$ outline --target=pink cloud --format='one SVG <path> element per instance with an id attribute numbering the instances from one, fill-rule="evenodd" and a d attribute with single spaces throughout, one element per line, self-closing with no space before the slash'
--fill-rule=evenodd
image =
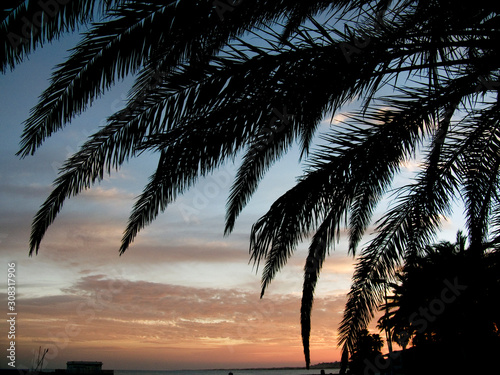
<path id="1" fill-rule="evenodd" d="M 299 316 L 300 297 L 292 295 L 276 295 L 260 300 L 257 294 L 238 289 L 198 288 L 143 281 L 131 281 L 110 278 L 104 275 L 88 275 L 79 278 L 74 284 L 60 291 L 60 295 L 19 299 L 19 315 L 23 322 L 19 329 L 19 346 L 24 351 L 19 360 L 29 361 L 31 352 L 40 346 L 51 349 L 48 359 L 52 366 L 64 366 L 65 361 L 82 359 L 103 360 L 113 364 L 120 353 L 130 353 L 129 362 L 138 366 L 144 355 L 151 356 L 152 363 L 161 363 L 165 356 L 175 358 L 179 367 L 189 367 L 195 352 L 201 367 L 227 363 L 267 363 L 290 362 L 290 352 L 300 363 L 301 359 Z M 316 346 L 321 352 L 328 348 L 336 354 L 336 330 L 345 301 L 343 297 L 317 298 L 313 315 L 313 334 L 311 339 L 313 354 Z"/>

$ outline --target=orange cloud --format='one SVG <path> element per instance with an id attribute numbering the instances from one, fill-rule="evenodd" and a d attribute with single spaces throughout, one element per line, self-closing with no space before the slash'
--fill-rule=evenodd
<path id="1" fill-rule="evenodd" d="M 20 321 L 18 333 L 18 361 L 29 364 L 33 351 L 40 347 L 49 349 L 47 368 L 63 367 L 67 360 L 100 360 L 117 368 L 185 368 L 194 363 L 199 368 L 217 366 L 242 366 L 259 363 L 265 365 L 302 364 L 299 318 L 300 297 L 290 295 L 273 295 L 261 300 L 257 294 L 237 289 L 198 288 L 151 282 L 115 279 L 102 275 L 88 275 L 79 278 L 74 284 L 61 290 L 59 295 L 18 299 Z M 336 331 L 345 301 L 343 297 L 317 298 L 313 313 L 312 356 L 318 361 L 335 360 L 339 358 L 336 348 Z M 118 359 L 128 353 L 125 363 Z"/>

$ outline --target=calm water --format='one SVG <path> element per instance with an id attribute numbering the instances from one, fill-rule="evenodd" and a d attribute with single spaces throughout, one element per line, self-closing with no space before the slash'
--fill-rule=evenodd
<path id="1" fill-rule="evenodd" d="M 115 375 L 228 375 L 229 371 L 230 371 L 235 375 L 313 375 L 320 374 L 320 370 L 304 370 L 306 369 L 298 370 L 231 370 L 194 370 L 171 371 L 147 371 L 125 370 L 115 370 Z M 339 374 L 339 369 L 325 369 L 325 374 Z"/>

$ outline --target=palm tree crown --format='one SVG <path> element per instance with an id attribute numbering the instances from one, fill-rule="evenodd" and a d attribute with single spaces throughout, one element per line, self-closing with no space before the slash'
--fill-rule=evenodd
<path id="1" fill-rule="evenodd" d="M 68 197 L 74 196 L 145 150 L 158 151 L 159 165 L 133 208 L 119 252 L 124 253 L 137 234 L 185 190 L 226 161 L 243 156 L 228 199 L 226 226 L 227 234 L 269 167 L 297 141 L 309 165 L 294 187 L 281 196 L 252 227 L 250 249 L 253 262 L 263 263 L 262 294 L 301 240 L 311 240 L 305 267 L 301 316 L 304 351 L 308 366 L 310 321 L 314 290 L 324 261 L 345 222 L 349 232 L 349 250 L 354 255 L 381 198 L 389 190 L 403 163 L 419 152 L 424 155 L 421 169 L 411 184 L 400 190 L 396 203 L 379 222 L 375 237 L 360 253 L 340 330 L 340 344 L 352 353 L 357 335 L 366 327 L 383 295 L 382 286 L 373 280 L 391 280 L 398 265 L 430 241 L 457 197 L 463 201 L 471 247 L 481 254 L 483 242 L 494 239 L 500 218 L 498 214 L 499 117 L 500 6 L 490 1 L 413 0 L 249 1 L 103 1 L 54 2 L 52 10 L 38 9 L 36 1 L 7 1 L 2 13 L 2 70 L 12 68 L 37 46 L 89 22 L 90 26 L 68 59 L 57 68 L 48 87 L 26 121 L 19 156 L 34 154 L 48 136 L 63 128 L 121 78 L 132 73 L 136 78 L 125 108 L 117 112 L 64 165 L 51 193 L 34 218 L 29 253 L 37 253 L 43 236 Z M 321 145 L 311 152 L 320 121 L 353 101 L 359 101 L 361 109 L 323 137 Z M 23 19 L 33 20 L 37 12 L 39 26 L 25 27 Z"/>
<path id="2" fill-rule="evenodd" d="M 498 274 L 500 252 L 497 246 L 488 249 L 480 256 L 466 248 L 466 237 L 458 233 L 456 243 L 443 242 L 426 246 L 420 253 L 406 259 L 404 266 L 398 274 L 398 282 L 390 284 L 391 295 L 387 299 L 387 303 L 380 308 L 386 312 L 379 320 L 379 326 L 389 332 L 396 342 L 404 348 L 410 344 L 410 350 L 393 356 L 396 360 L 398 355 L 404 357 L 400 363 L 415 373 L 467 373 L 490 368 L 496 360 L 496 354 L 500 347 L 500 333 L 497 328 L 500 323 L 500 312 L 495 302 L 500 292 L 500 278 Z M 424 366 L 417 364 L 422 358 L 426 359 Z M 432 351 L 435 355 L 427 355 Z"/>

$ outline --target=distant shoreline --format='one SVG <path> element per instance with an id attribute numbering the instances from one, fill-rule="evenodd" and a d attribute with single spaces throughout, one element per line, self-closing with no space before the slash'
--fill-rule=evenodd
<path id="1" fill-rule="evenodd" d="M 130 369 L 115 369 L 115 371 L 123 371 L 152 372 L 159 371 L 157 372 L 166 371 L 225 371 L 229 372 L 242 371 L 257 371 L 261 370 L 265 371 L 294 370 L 303 370 L 308 371 L 304 366 L 285 366 L 283 367 L 256 367 L 234 368 L 220 368 L 198 369 L 170 369 L 152 370 Z M 310 366 L 308 370 L 334 369 L 340 369 L 342 363 L 338 362 L 331 362 L 327 363 L 320 363 Z"/>
<path id="2" fill-rule="evenodd" d="M 154 370 L 132 369 L 114 369 L 115 373 L 122 371 L 151 372 L 174 371 L 223 371 L 227 372 L 244 371 L 244 370 L 251 371 L 257 371 L 262 370 L 266 371 L 281 370 L 303 370 L 307 371 L 305 367 L 301 366 L 287 366 L 283 367 L 262 367 L 240 368 L 223 368 L 201 369 L 180 369 L 174 370 L 170 369 Z M 332 362 L 328 363 L 321 363 L 310 366 L 309 370 L 334 369 L 338 369 L 342 366 L 340 362 Z M 18 374 L 26 371 L 26 374 L 29 370 L 27 369 L 13 369 Z M 43 369 L 42 373 L 47 373 L 49 374 L 56 369 Z M 0 369 L 2 372 L 5 369 Z"/>
<path id="3" fill-rule="evenodd" d="M 229 371 L 248 370 L 306 370 L 306 368 L 302 366 L 294 366 L 292 367 L 264 367 L 246 368 L 224 369 L 205 369 L 208 371 L 212 370 L 215 371 L 225 371 L 225 370 Z M 336 369 L 341 367 L 341 362 L 332 362 L 330 363 L 321 363 L 309 366 L 309 370 L 322 369 Z"/>

